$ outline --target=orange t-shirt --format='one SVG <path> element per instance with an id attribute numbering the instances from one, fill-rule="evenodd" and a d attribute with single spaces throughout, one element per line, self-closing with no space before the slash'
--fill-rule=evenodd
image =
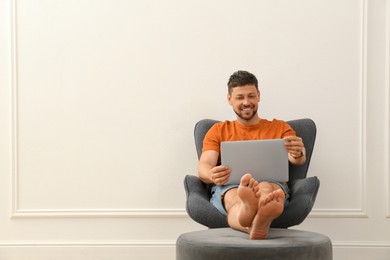
<path id="1" fill-rule="evenodd" d="M 247 126 L 241 124 L 237 121 L 226 121 L 214 124 L 207 133 L 204 139 L 202 152 L 209 150 L 216 150 L 220 155 L 220 143 L 226 141 L 256 140 L 267 139 L 277 139 L 282 138 L 288 136 L 295 136 L 296 134 L 289 124 L 281 120 L 274 119 L 271 121 L 265 119 L 261 119 L 259 123 L 255 125 Z"/>

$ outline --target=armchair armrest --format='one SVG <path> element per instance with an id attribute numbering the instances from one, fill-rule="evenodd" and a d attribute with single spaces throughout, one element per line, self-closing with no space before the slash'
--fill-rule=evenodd
<path id="1" fill-rule="evenodd" d="M 228 227 L 227 218 L 221 213 L 210 203 L 209 199 L 209 195 L 208 186 L 199 179 L 198 177 L 190 175 L 186 175 L 184 181 L 184 185 L 186 193 L 187 198 L 186 203 L 186 210 L 188 214 L 191 218 L 197 222 L 210 228 L 217 228 Z"/>
<path id="2" fill-rule="evenodd" d="M 310 212 L 314 204 L 319 188 L 320 183 L 318 178 L 314 176 L 308 178 L 295 180 L 295 181 L 289 184 L 290 188 L 290 202 L 283 212 L 281 216 L 280 216 L 272 222 L 271 227 L 286 228 L 293 226 L 298 225 L 304 221 L 304 220 Z"/>

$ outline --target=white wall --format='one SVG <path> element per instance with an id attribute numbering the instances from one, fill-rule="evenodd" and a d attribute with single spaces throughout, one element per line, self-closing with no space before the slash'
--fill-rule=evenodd
<path id="1" fill-rule="evenodd" d="M 185 197 L 182 181 L 185 174 L 195 174 L 197 161 L 193 141 L 193 125 L 201 118 L 235 119 L 226 101 L 226 82 L 231 73 L 239 69 L 249 70 L 258 76 L 262 95 L 260 115 L 266 118 L 292 119 L 306 117 L 314 119 L 318 128 L 317 142 L 309 175 L 320 177 L 321 187 L 313 213 L 302 225 L 295 228 L 324 233 L 332 239 L 334 247 L 334 259 L 390 259 L 390 170 L 389 163 L 390 97 L 389 93 L 390 35 L 390 14 L 388 0 L 209 1 L 149 0 L 145 1 L 71 0 L 0 0 L 0 253 L 0 259 L 130 259 L 175 259 L 175 239 L 182 233 L 203 228 L 188 218 L 184 209 Z"/>

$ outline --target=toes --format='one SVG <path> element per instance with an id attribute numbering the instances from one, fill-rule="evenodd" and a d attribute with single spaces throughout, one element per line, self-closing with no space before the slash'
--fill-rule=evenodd
<path id="1" fill-rule="evenodd" d="M 280 197 L 279 193 L 276 197 L 275 191 L 270 193 L 267 196 L 259 201 L 259 206 L 262 207 L 273 201 L 278 199 L 278 197 Z M 256 194 L 257 196 L 257 193 Z"/>
<path id="2" fill-rule="evenodd" d="M 251 178 L 249 183 L 248 187 L 254 190 L 255 191 L 256 186 L 257 188 L 258 182 L 253 178 Z"/>
<path id="3" fill-rule="evenodd" d="M 267 203 L 268 203 L 274 200 L 274 194 L 272 193 L 271 192 L 267 198 Z"/>
<path id="4" fill-rule="evenodd" d="M 279 201 L 277 202 L 281 201 L 285 201 L 284 200 L 285 195 L 283 190 L 282 189 L 278 189 L 280 190 L 277 190 L 273 192 L 274 196 L 274 200 Z"/>
<path id="5" fill-rule="evenodd" d="M 247 186 L 249 185 L 252 178 L 251 174 L 248 173 L 246 174 L 242 177 L 240 181 L 240 185 Z"/>

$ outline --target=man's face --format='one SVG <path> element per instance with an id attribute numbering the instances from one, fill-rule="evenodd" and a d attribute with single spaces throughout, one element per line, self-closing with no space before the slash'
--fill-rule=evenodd
<path id="1" fill-rule="evenodd" d="M 247 85 L 233 88 L 232 93 L 228 95 L 228 103 L 232 106 L 234 111 L 239 118 L 245 121 L 250 121 L 257 113 L 258 108 L 258 104 L 260 100 L 260 94 L 254 85 Z"/>

